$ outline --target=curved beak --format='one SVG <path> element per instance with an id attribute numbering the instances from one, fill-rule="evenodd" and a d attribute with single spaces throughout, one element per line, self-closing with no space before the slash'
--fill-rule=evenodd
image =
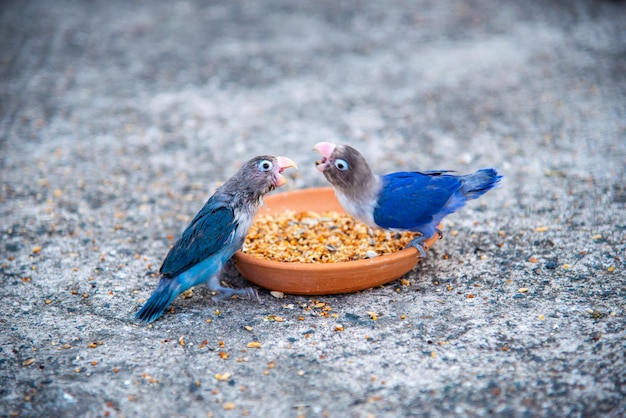
<path id="1" fill-rule="evenodd" d="M 280 187 L 287 183 L 287 180 L 281 174 L 285 169 L 289 168 L 293 168 L 297 169 L 297 165 L 294 161 L 286 157 L 278 156 L 276 159 L 277 164 L 275 176 L 275 184 L 274 182 L 275 187 Z"/>
<path id="2" fill-rule="evenodd" d="M 328 167 L 328 163 L 332 154 L 336 148 L 335 144 L 327 142 L 321 142 L 314 145 L 313 149 L 321 154 L 322 160 L 315 163 L 318 170 L 322 172 Z"/>

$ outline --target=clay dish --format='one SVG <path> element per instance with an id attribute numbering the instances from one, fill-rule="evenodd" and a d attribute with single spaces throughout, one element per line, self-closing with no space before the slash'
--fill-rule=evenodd
<path id="1" fill-rule="evenodd" d="M 401 277 L 414 268 L 419 259 L 419 252 L 412 247 L 390 254 L 381 255 L 375 258 L 344 262 L 330 263 L 314 263 L 280 262 L 249 255 L 239 251 L 233 257 L 236 267 L 245 278 L 255 284 L 267 289 L 298 295 L 322 295 L 348 293 L 366 289 L 385 284 Z M 332 188 L 312 188 L 273 194 L 265 198 L 265 206 L 259 210 L 259 215 L 269 215 L 291 210 L 298 212 L 311 211 L 323 212 L 329 210 L 345 213 L 337 200 Z M 436 236 L 426 241 L 427 249 L 438 240 Z"/>

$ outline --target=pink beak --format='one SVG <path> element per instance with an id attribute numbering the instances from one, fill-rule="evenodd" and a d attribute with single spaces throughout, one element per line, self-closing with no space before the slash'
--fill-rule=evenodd
<path id="1" fill-rule="evenodd" d="M 277 166 L 275 178 L 275 184 L 274 182 L 275 187 L 280 187 L 287 183 L 287 180 L 281 174 L 285 169 L 289 168 L 293 168 L 297 169 L 296 163 L 292 160 L 286 157 L 278 156 L 276 159 L 278 167 Z"/>
<path id="2" fill-rule="evenodd" d="M 322 157 L 322 161 L 316 161 L 316 166 L 319 171 L 323 172 L 328 166 L 329 160 L 336 147 L 336 145 L 332 143 L 326 142 L 321 142 L 314 145 L 313 149 L 320 153 Z"/>

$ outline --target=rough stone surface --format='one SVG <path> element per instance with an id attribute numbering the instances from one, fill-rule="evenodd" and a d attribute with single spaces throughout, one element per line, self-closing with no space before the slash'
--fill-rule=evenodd
<path id="1" fill-rule="evenodd" d="M 257 417 L 510 416 L 624 416 L 626 412 L 626 276 L 626 6 L 620 1 L 250 1 L 109 1 L 4 1 L 0 9 L 0 235 L 0 416 L 253 416 Z M 221 181 L 229 177 L 244 160 L 261 153 L 291 156 L 301 168 L 286 188 L 318 187 L 326 182 L 315 169 L 312 145 L 321 140 L 350 144 L 362 150 L 378 173 L 411 169 L 454 169 L 465 172 L 492 165 L 507 175 L 503 186 L 446 219 L 446 235 L 402 282 L 348 295 L 278 299 L 259 288 L 260 300 L 215 301 L 203 286 L 173 303 L 173 310 L 150 327 L 133 322 L 132 315 L 154 288 L 156 272 L 172 241 Z M 232 286 L 246 286 L 246 282 L 230 264 L 224 278 Z"/>

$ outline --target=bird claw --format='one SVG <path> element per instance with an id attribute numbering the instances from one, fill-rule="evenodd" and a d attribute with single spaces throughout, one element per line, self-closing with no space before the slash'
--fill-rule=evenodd
<path id="1" fill-rule="evenodd" d="M 247 297 L 250 299 L 255 299 L 258 301 L 260 301 L 259 295 L 257 290 L 251 287 L 249 287 L 244 289 L 247 293 Z"/>
<path id="2" fill-rule="evenodd" d="M 421 257 L 426 257 L 426 251 L 427 249 L 425 241 L 433 237 L 427 237 L 423 235 L 420 235 L 409 242 L 404 248 L 412 247 L 416 248 L 419 252 Z M 436 228 L 435 232 L 438 236 L 439 241 L 443 238 L 443 234 L 441 230 L 437 229 Z"/>
<path id="3" fill-rule="evenodd" d="M 417 249 L 420 254 L 422 258 L 426 257 L 426 249 L 425 244 L 417 239 L 413 240 L 407 244 L 405 248 L 413 247 Z M 418 237 L 421 238 L 423 237 Z"/>
<path id="4" fill-rule="evenodd" d="M 251 299 L 255 299 L 259 300 L 258 293 L 253 287 L 235 289 L 228 287 L 224 286 L 220 281 L 219 276 L 213 276 L 209 281 L 208 286 L 210 291 L 214 293 L 213 300 L 223 300 L 235 296 L 242 297 L 246 297 Z"/>
<path id="5" fill-rule="evenodd" d="M 219 288 L 215 289 L 210 289 L 218 294 L 213 296 L 213 299 L 219 301 L 235 296 L 242 297 L 246 297 L 250 299 L 256 299 L 258 302 L 259 298 L 258 293 L 256 289 L 249 287 L 248 288 L 234 289 L 220 286 Z"/>

